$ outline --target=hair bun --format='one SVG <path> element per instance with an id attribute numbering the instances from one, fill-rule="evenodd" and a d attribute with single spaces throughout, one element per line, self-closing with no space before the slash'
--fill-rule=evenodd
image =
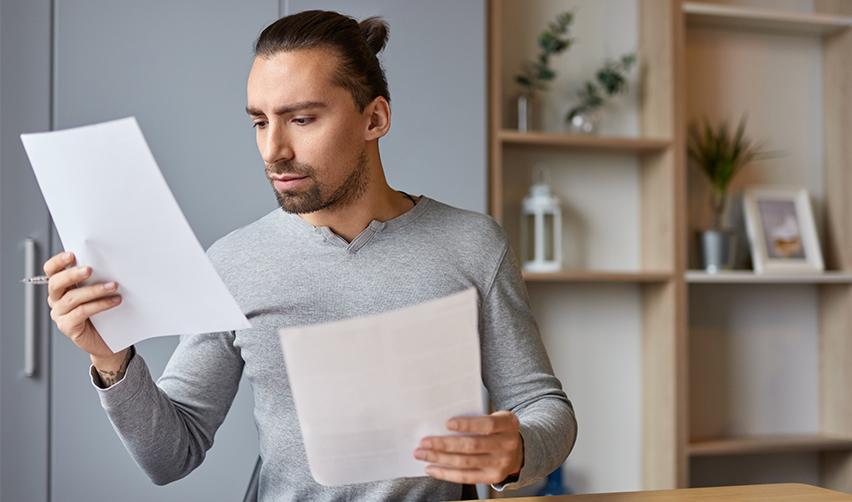
<path id="1" fill-rule="evenodd" d="M 382 51 L 386 44 L 389 36 L 389 26 L 381 17 L 373 16 L 360 21 L 359 26 L 366 43 L 375 55 Z"/>

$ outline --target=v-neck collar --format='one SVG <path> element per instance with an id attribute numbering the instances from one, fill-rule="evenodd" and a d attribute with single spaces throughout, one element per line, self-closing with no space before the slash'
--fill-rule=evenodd
<path id="1" fill-rule="evenodd" d="M 402 214 L 385 221 L 371 220 L 365 229 L 354 238 L 351 242 L 347 242 L 344 238 L 336 233 L 329 226 L 314 226 L 296 214 L 286 212 L 279 208 L 278 212 L 284 217 L 305 230 L 322 236 L 326 242 L 345 249 L 351 253 L 355 253 L 365 245 L 378 233 L 392 231 L 411 222 L 425 210 L 431 199 L 421 194 L 415 205 Z"/>

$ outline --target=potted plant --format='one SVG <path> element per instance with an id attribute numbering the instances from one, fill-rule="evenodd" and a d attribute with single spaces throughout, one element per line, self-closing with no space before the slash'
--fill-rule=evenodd
<path id="1" fill-rule="evenodd" d="M 688 136 L 688 156 L 701 170 L 710 182 L 713 218 L 711 227 L 699 233 L 700 244 L 703 266 L 706 271 L 711 272 L 732 268 L 735 254 L 736 236 L 733 230 L 724 225 L 724 217 L 727 207 L 729 185 L 746 164 L 756 160 L 761 160 L 767 157 L 767 152 L 759 151 L 757 146 L 745 136 L 746 117 L 742 116 L 732 136 L 727 123 L 723 122 L 714 129 L 705 116 L 702 123 L 692 122 L 689 127 Z"/>
<path id="2" fill-rule="evenodd" d="M 602 106 L 608 98 L 627 89 L 627 74 L 636 61 L 635 53 L 622 55 L 619 60 L 607 60 L 601 68 L 595 73 L 595 80 L 588 80 L 579 92 L 580 103 L 572 108 L 566 113 L 565 120 L 572 132 L 589 133 L 595 133 L 597 128 L 594 112 Z"/>
<path id="3" fill-rule="evenodd" d="M 535 61 L 528 61 L 523 64 L 521 72 L 515 76 L 516 83 L 520 85 L 522 90 L 517 99 L 518 121 L 518 131 L 528 131 L 531 127 L 532 102 L 536 91 L 546 91 L 548 82 L 555 78 L 556 73 L 549 65 L 551 56 L 561 53 L 570 47 L 573 40 L 566 35 L 573 20 L 573 12 L 565 12 L 558 15 L 554 21 L 549 24 L 548 29 L 541 33 L 538 38 L 539 54 Z"/>

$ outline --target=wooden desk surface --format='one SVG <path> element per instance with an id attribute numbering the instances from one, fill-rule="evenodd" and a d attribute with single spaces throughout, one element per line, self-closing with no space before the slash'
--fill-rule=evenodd
<path id="1" fill-rule="evenodd" d="M 705 502 L 762 501 L 803 502 L 852 501 L 852 495 L 803 484 L 764 484 L 756 485 L 649 491 L 543 497 L 533 497 L 490 499 L 495 501 L 530 502 L 682 502 L 698 501 Z"/>

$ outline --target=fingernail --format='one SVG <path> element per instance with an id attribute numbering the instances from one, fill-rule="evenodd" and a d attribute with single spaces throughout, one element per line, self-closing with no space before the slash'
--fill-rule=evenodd
<path id="1" fill-rule="evenodd" d="M 432 444 L 430 440 L 425 439 L 421 441 L 421 447 L 423 448 L 430 449 L 432 446 Z"/>
<path id="2" fill-rule="evenodd" d="M 72 256 L 73 255 L 69 252 L 65 252 L 63 255 L 63 259 L 66 260 L 70 260 Z"/>
<path id="3" fill-rule="evenodd" d="M 450 420 L 447 424 L 448 429 L 456 429 L 458 426 L 458 422 L 454 420 Z"/>
<path id="4" fill-rule="evenodd" d="M 121 298 L 120 296 L 116 296 L 111 299 L 112 303 L 118 304 L 121 300 Z"/>
<path id="5" fill-rule="evenodd" d="M 115 289 L 116 285 L 116 283 L 114 282 L 109 282 L 104 284 L 104 288 L 108 290 L 110 290 Z"/>

